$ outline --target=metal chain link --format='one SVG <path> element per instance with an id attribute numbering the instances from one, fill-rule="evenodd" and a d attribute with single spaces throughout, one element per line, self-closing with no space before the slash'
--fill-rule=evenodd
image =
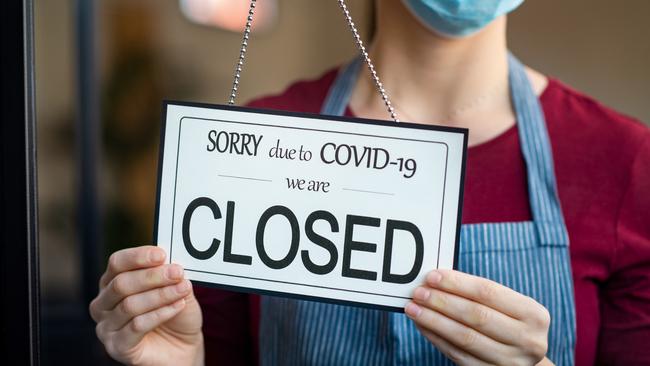
<path id="1" fill-rule="evenodd" d="M 228 103 L 228 105 L 234 105 L 235 99 L 236 98 L 239 84 L 239 80 L 241 75 L 248 43 L 250 32 L 252 24 L 254 12 L 256 5 L 256 0 L 251 0 L 247 20 L 244 31 L 241 45 L 239 58 L 235 70 L 233 83 Z"/>
<path id="2" fill-rule="evenodd" d="M 395 122 L 399 122 L 397 115 L 382 84 L 379 79 L 378 75 L 373 64 L 370 59 L 349 12 L 345 3 L 344 0 L 338 0 L 339 6 L 344 14 L 349 27 L 352 32 L 358 49 L 365 61 L 371 74 L 374 83 L 378 90 L 391 117 Z"/>
<path id="3" fill-rule="evenodd" d="M 379 79 L 378 75 L 373 64 L 370 59 L 347 7 L 344 0 L 338 0 L 339 6 L 343 12 L 350 30 L 353 34 L 357 47 L 364 59 L 367 65 L 374 83 L 378 90 L 390 116 L 395 122 L 399 122 L 397 115 L 382 84 Z M 242 40 L 239 58 L 235 70 L 233 83 L 228 103 L 230 105 L 234 105 L 238 90 L 239 82 L 244 62 L 256 4 L 256 0 L 251 0 L 250 3 L 249 13 L 245 27 Z"/>

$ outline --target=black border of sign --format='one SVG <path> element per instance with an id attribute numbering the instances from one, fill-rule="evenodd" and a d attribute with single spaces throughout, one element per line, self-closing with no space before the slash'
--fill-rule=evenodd
<path id="1" fill-rule="evenodd" d="M 460 183 L 461 189 L 459 193 L 458 212 L 454 253 L 453 268 L 457 269 L 462 214 L 464 183 L 466 168 L 467 147 L 468 139 L 468 129 L 462 128 L 411 123 L 407 122 L 396 123 L 389 121 L 345 117 L 276 110 L 268 110 L 246 107 L 167 100 L 163 100 L 162 120 L 160 134 L 157 182 L 153 240 L 154 245 L 158 245 L 158 229 L 164 148 L 166 130 L 167 110 L 169 105 L 173 105 L 212 109 L 246 112 L 284 116 L 329 120 L 370 125 L 378 125 L 396 128 L 405 128 L 461 133 L 463 137 L 462 161 Z M 282 292 L 221 284 L 210 283 L 196 280 L 192 280 L 192 282 L 203 286 L 256 294 L 277 296 L 305 300 L 317 301 L 342 305 L 353 305 L 353 306 L 398 312 L 404 312 L 403 308 L 327 298 L 315 296 L 302 295 Z"/>

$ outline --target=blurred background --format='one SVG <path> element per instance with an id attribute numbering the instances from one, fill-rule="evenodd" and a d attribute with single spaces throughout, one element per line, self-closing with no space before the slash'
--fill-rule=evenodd
<path id="1" fill-rule="evenodd" d="M 125 247 L 152 243 L 158 146 L 162 99 L 170 99 L 224 104 L 229 93 L 248 7 L 248 0 L 35 0 L 36 79 L 39 187 L 42 342 L 43 364 L 111 364 L 95 337 L 94 326 L 88 316 L 87 305 L 96 292 L 97 278 L 111 252 Z M 646 122 L 650 122 L 650 22 L 650 0 L 631 0 L 615 3 L 604 0 L 528 0 L 509 17 L 509 47 L 527 64 L 565 82 L 616 109 Z M 335 0 L 259 0 L 237 103 L 241 104 L 264 94 L 279 93 L 294 80 L 313 78 L 355 56 L 355 47 Z M 373 24 L 373 0 L 348 0 L 348 5 L 364 39 L 369 38 Z M 77 344 L 73 355 L 66 345 Z"/>

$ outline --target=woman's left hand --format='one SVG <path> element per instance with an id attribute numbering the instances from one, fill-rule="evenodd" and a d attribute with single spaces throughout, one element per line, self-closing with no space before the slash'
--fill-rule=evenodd
<path id="1" fill-rule="evenodd" d="M 434 270 L 427 275 L 426 285 L 419 287 L 414 291 L 413 300 L 406 305 L 405 312 L 415 323 L 420 332 L 436 347 L 454 362 L 461 365 L 480 365 L 487 364 L 510 365 L 534 365 L 542 362 L 546 363 L 547 340 L 550 321 L 550 315 L 546 308 L 531 298 L 490 280 L 452 270 Z"/>

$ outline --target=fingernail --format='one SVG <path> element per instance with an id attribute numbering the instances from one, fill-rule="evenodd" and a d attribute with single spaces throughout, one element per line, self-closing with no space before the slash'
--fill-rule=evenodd
<path id="1" fill-rule="evenodd" d="M 436 284 L 440 281 L 442 277 L 440 273 L 439 272 L 434 270 L 435 271 L 431 271 L 427 276 L 427 282 L 430 284 Z"/>
<path id="2" fill-rule="evenodd" d="M 414 318 L 418 317 L 420 314 L 422 310 L 419 306 L 412 302 L 410 302 L 406 305 L 405 310 L 405 312 L 409 317 Z"/>
<path id="3" fill-rule="evenodd" d="M 149 257 L 151 262 L 160 262 L 164 260 L 165 258 L 165 253 L 163 250 L 159 249 L 155 249 L 155 250 L 150 251 Z"/>
<path id="4" fill-rule="evenodd" d="M 168 267 L 167 268 L 166 273 L 168 278 L 174 280 L 179 279 L 183 277 L 183 268 L 177 265 L 172 265 Z"/>
<path id="5" fill-rule="evenodd" d="M 181 299 L 173 304 L 172 305 L 173 308 L 177 309 L 182 308 L 185 304 L 185 299 Z"/>
<path id="6" fill-rule="evenodd" d="M 190 290 L 190 285 L 189 281 L 185 280 L 176 285 L 176 289 L 178 293 L 184 293 Z"/>
<path id="7" fill-rule="evenodd" d="M 430 296 L 430 291 L 427 289 L 423 287 L 419 287 L 415 289 L 413 297 L 421 301 L 427 301 Z"/>

